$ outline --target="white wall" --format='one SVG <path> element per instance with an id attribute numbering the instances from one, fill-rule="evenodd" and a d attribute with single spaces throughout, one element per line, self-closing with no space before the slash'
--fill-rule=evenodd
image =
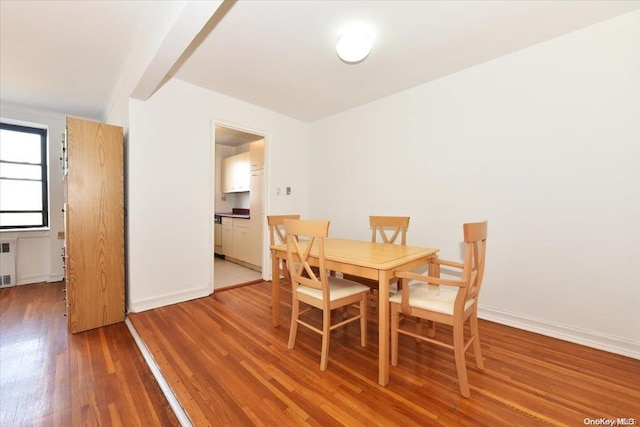
<path id="1" fill-rule="evenodd" d="M 213 121 L 220 121 L 240 128 L 251 129 L 267 136 L 267 186 L 269 194 L 275 193 L 275 185 L 295 187 L 292 196 L 270 196 L 267 207 L 269 213 L 299 212 L 305 216 L 307 209 L 307 190 L 308 172 L 304 161 L 308 156 L 308 125 L 273 112 L 176 80 L 171 80 L 147 101 L 130 100 L 130 127 L 128 147 L 128 275 L 129 279 L 127 302 L 129 311 L 139 311 L 207 295 L 212 292 L 213 251 L 212 238 L 215 165 L 211 134 Z"/>
<path id="2" fill-rule="evenodd" d="M 640 12 L 635 12 L 466 70 L 312 124 L 309 163 L 311 217 L 331 219 L 330 235 L 368 239 L 368 214 L 412 215 L 407 243 L 441 248 L 441 257 L 459 259 L 463 221 L 489 220 L 487 271 L 480 303 L 482 317 L 640 358 L 640 329 L 635 319 L 640 305 L 640 74 Z"/>
<path id="3" fill-rule="evenodd" d="M 64 201 L 64 186 L 60 172 L 61 136 L 64 132 L 67 117 L 59 114 L 33 109 L 28 107 L 6 104 L 1 104 L 0 109 L 0 115 L 3 121 L 11 123 L 37 127 L 46 127 L 48 131 L 48 174 L 50 198 L 49 205 L 50 215 L 49 230 L 43 231 L 33 231 L 1 232 L 0 237 L 5 238 L 17 238 L 16 281 L 18 285 L 47 281 L 58 281 L 63 279 L 63 264 L 61 256 L 61 250 L 64 241 L 57 238 L 57 231 L 64 231 L 64 227 L 62 210 Z"/>

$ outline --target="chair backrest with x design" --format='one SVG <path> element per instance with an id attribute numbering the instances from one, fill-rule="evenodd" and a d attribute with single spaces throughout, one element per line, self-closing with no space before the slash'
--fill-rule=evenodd
<path id="1" fill-rule="evenodd" d="M 406 245 L 406 236 L 409 224 L 410 217 L 406 216 L 371 216 L 369 217 L 372 234 L 371 242 L 376 242 L 378 237 L 380 237 L 382 243 L 393 243 Z M 398 238 L 400 238 L 397 243 Z"/>
<path id="2" fill-rule="evenodd" d="M 284 224 L 284 219 L 300 219 L 300 214 L 290 214 L 288 215 L 271 215 L 267 216 L 267 220 L 270 232 L 270 245 L 275 245 L 282 244 L 286 243 Z"/>
<path id="3" fill-rule="evenodd" d="M 267 219 L 270 235 L 270 246 L 286 243 L 286 235 L 284 227 L 284 219 L 293 219 L 297 220 L 301 218 L 299 214 L 289 214 L 287 215 L 268 215 Z M 280 277 L 284 277 L 286 282 L 290 281 L 289 271 L 285 259 L 279 263 Z M 272 272 L 274 275 L 276 272 Z"/>
<path id="4" fill-rule="evenodd" d="M 295 263 L 290 266 L 290 271 L 292 283 L 322 290 L 324 300 L 328 305 L 328 281 L 326 268 L 324 268 L 324 238 L 328 236 L 329 221 L 295 221 L 285 220 L 285 225 L 287 232 L 287 261 Z M 319 269 L 314 268 L 309 264 L 311 251 L 317 254 Z"/>

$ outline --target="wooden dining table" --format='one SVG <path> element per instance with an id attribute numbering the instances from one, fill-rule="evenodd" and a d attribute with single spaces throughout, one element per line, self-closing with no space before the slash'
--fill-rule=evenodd
<path id="1" fill-rule="evenodd" d="M 332 271 L 360 276 L 378 281 L 379 287 L 378 319 L 379 359 L 378 364 L 379 368 L 378 383 L 384 387 L 389 383 L 389 340 L 390 330 L 389 307 L 389 285 L 396 272 L 403 271 L 410 271 L 430 263 L 431 259 L 437 256 L 439 249 L 355 240 L 335 238 L 327 238 L 324 246 L 325 256 L 325 267 Z M 286 244 L 271 246 L 272 260 L 272 322 L 274 327 L 280 326 L 280 278 L 278 274 L 280 260 L 286 259 L 287 253 Z M 311 251 L 310 263 L 317 265 L 317 255 Z"/>

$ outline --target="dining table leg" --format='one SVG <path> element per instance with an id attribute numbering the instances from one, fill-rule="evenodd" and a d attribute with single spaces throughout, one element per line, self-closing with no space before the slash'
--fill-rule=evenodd
<path id="1" fill-rule="evenodd" d="M 379 339 L 378 337 L 379 357 L 379 376 L 378 383 L 382 386 L 386 386 L 389 381 L 389 297 L 389 283 L 393 273 L 386 271 L 379 271 L 379 283 L 378 287 L 379 291 L 378 311 L 379 311 L 378 325 Z"/>
<path id="2" fill-rule="evenodd" d="M 272 327 L 278 327 L 280 324 L 280 271 L 279 264 L 280 262 L 276 255 L 276 252 L 272 250 L 271 254 L 272 260 L 272 290 L 271 294 L 272 322 Z"/>

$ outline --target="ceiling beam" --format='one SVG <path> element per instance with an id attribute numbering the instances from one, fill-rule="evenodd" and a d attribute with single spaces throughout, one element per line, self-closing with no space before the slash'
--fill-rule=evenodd
<path id="1" fill-rule="evenodd" d="M 213 19 L 216 12 L 224 2 L 220 1 L 203 1 L 187 2 L 145 69 L 130 96 L 137 99 L 145 101 L 151 97 L 168 79 L 175 71 L 176 65 L 184 62 L 186 55 L 193 51 L 194 41 L 198 44 L 204 36 L 200 33 L 204 31 L 208 32 L 213 28 L 208 23 Z M 228 8 L 223 8 L 226 12 Z"/>

